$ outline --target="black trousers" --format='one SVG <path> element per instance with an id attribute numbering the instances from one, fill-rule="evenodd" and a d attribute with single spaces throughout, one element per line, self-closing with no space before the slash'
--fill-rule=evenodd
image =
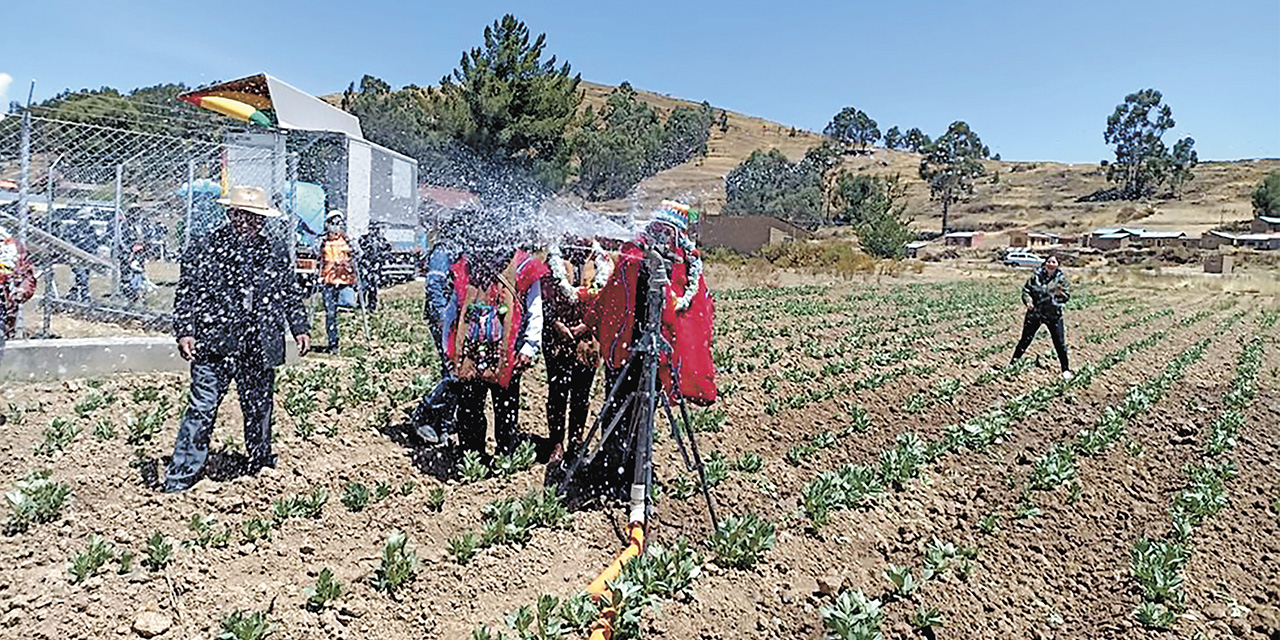
<path id="1" fill-rule="evenodd" d="M 1047 328 L 1054 346 L 1062 371 L 1070 370 L 1065 339 L 1065 328 L 1063 314 L 1059 312 L 1042 312 L 1034 309 L 1026 313 L 1024 320 L 1021 337 L 1012 356 L 1011 363 L 1017 361 L 1025 352 L 1033 340 L 1039 328 L 1042 324 Z"/>
<path id="2" fill-rule="evenodd" d="M 510 453 L 515 449 L 518 424 L 520 399 L 520 374 L 516 374 L 505 388 L 498 384 L 479 380 L 458 380 L 453 386 L 457 403 L 456 416 L 460 448 L 474 450 L 483 454 L 488 426 L 484 410 L 486 395 L 492 395 L 494 418 L 494 433 L 498 454 Z"/>
<path id="3" fill-rule="evenodd" d="M 274 466 L 274 457 L 271 453 L 271 419 L 275 369 L 248 362 L 243 358 L 229 357 L 198 359 L 191 364 L 190 400 L 177 434 L 174 450 L 167 469 L 165 491 L 182 491 L 196 482 L 206 463 L 217 410 L 231 382 L 235 381 L 244 423 L 245 450 L 251 467 Z"/>
<path id="4" fill-rule="evenodd" d="M 549 436 L 553 444 L 565 443 L 567 416 L 568 441 L 565 445 L 568 451 L 575 451 L 583 436 L 589 409 L 589 405 L 596 368 L 583 366 L 571 352 L 568 356 L 554 354 L 548 349 L 546 363 L 548 378 L 548 396 L 546 406 Z"/>

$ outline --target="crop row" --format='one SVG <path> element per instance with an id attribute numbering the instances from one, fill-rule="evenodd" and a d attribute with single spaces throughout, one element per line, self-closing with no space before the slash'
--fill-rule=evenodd
<path id="1" fill-rule="evenodd" d="M 1130 552 L 1130 574 L 1141 589 L 1143 600 L 1133 614 L 1147 628 L 1166 629 L 1173 627 L 1186 604 L 1184 571 L 1194 548 L 1190 540 L 1196 528 L 1227 506 L 1226 483 L 1238 475 L 1236 463 L 1223 457 L 1235 449 L 1238 431 L 1244 426 L 1245 412 L 1257 395 L 1257 381 L 1266 347 L 1265 334 L 1276 323 L 1276 314 L 1271 312 L 1263 316 L 1257 334 L 1245 341 L 1236 366 L 1234 375 L 1222 400 L 1223 407 L 1210 429 L 1202 448 L 1199 462 L 1183 468 L 1187 483 L 1174 494 L 1170 506 L 1171 524 L 1170 533 L 1162 537 L 1139 536 Z"/>

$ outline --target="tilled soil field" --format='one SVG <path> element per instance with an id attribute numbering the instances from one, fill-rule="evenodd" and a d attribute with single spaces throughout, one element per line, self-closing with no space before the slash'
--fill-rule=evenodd
<path id="1" fill-rule="evenodd" d="M 722 529 L 714 535 L 696 473 L 685 469 L 664 420 L 655 445 L 655 499 L 649 558 L 624 574 L 613 590 L 624 610 L 616 637 L 705 638 L 1000 638 L 1239 637 L 1280 638 L 1280 411 L 1275 299 L 1080 287 L 1066 315 L 1075 378 L 1063 382 L 1044 332 L 1021 362 L 1005 367 L 1022 322 L 1016 279 L 994 278 L 978 282 L 872 283 L 718 290 L 715 354 L 723 400 L 692 413 Z M 230 397 L 221 410 L 210 477 L 185 494 L 165 496 L 146 486 L 172 445 L 188 379 L 180 374 L 6 385 L 1 398 L 0 476 L 13 510 L 0 541 L 0 637 L 27 638 L 524 638 L 585 638 L 595 608 L 576 596 L 624 546 L 624 508 L 598 505 L 566 515 L 554 496 L 539 493 L 546 470 L 541 457 L 464 460 L 449 450 L 415 448 L 406 437 L 405 413 L 434 385 L 437 368 L 428 333 L 417 317 L 421 292 L 405 289 L 371 319 L 372 343 L 334 355 L 311 356 L 278 376 L 275 421 L 276 468 L 238 477 L 239 411 Z M 540 366 L 524 379 L 521 419 L 531 441 L 544 434 L 545 373 Z M 348 319 L 344 330 L 358 338 L 359 324 Z M 323 588 L 330 574 L 342 593 Z"/>

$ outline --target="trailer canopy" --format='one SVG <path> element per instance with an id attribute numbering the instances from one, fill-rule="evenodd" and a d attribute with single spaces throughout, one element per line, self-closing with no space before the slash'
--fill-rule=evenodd
<path id="1" fill-rule="evenodd" d="M 358 118 L 267 74 L 263 73 L 190 91 L 177 96 L 183 101 L 245 121 L 261 124 L 273 124 L 284 129 L 341 133 L 358 140 L 364 139 Z"/>

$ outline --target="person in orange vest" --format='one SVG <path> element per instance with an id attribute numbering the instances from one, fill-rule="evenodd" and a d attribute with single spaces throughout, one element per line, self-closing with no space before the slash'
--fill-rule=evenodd
<path id="1" fill-rule="evenodd" d="M 7 339 L 13 336 L 17 322 L 20 306 L 33 296 L 36 288 L 36 280 L 33 269 L 24 246 L 4 228 L 0 226 L 0 355 Z"/>
<path id="2" fill-rule="evenodd" d="M 328 342 L 327 351 L 336 352 L 339 347 L 338 308 L 343 302 L 342 297 L 348 295 L 354 296 L 354 287 L 356 280 L 353 251 L 345 232 L 345 223 L 342 211 L 334 210 L 329 212 L 326 218 L 326 235 L 322 243 L 320 253 L 320 280 L 326 316 L 326 326 Z"/>

